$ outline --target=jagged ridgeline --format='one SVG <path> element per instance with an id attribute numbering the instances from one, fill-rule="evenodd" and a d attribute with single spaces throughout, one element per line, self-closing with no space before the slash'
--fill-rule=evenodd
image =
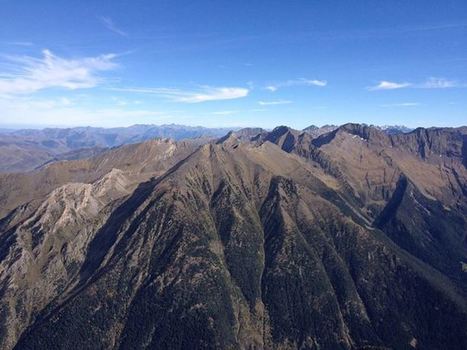
<path id="1" fill-rule="evenodd" d="M 467 128 L 430 128 L 401 133 L 358 124 L 348 124 L 323 130 L 311 127 L 302 132 L 281 126 L 272 131 L 243 129 L 211 142 L 155 140 L 105 150 L 88 159 L 54 162 L 26 174 L 0 174 L 0 349 L 426 349 L 467 349 Z"/>

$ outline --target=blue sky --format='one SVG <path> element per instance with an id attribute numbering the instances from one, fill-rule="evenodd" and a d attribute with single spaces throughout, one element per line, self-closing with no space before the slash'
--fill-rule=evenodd
<path id="1" fill-rule="evenodd" d="M 139 123 L 172 123 L 209 126 L 258 126 L 270 128 L 283 123 L 299 129 L 309 125 L 340 124 L 351 121 L 372 124 L 404 124 L 408 126 L 455 126 L 467 124 L 467 2 L 462 0 L 320 1 L 316 0 L 218 1 L 120 1 L 0 0 L 0 125 L 14 127 L 29 126 L 124 126 Z"/>

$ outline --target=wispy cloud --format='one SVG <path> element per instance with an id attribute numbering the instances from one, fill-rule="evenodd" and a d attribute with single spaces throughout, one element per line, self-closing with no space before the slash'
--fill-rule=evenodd
<path id="1" fill-rule="evenodd" d="M 467 87 L 467 84 L 460 83 L 456 81 L 443 78 L 430 77 L 425 81 L 421 83 L 399 82 L 384 81 L 380 81 L 377 85 L 366 88 L 371 91 L 382 90 L 392 90 L 406 88 L 431 89 L 459 88 Z"/>
<path id="2" fill-rule="evenodd" d="M 415 107 L 420 105 L 420 103 L 414 102 L 405 102 L 401 103 L 387 104 L 380 105 L 383 107 Z"/>
<path id="3" fill-rule="evenodd" d="M 370 87 L 367 89 L 372 91 L 379 90 L 392 90 L 404 88 L 411 86 L 411 84 L 406 82 L 401 83 L 395 82 L 385 81 L 381 81 L 375 86 Z"/>
<path id="4" fill-rule="evenodd" d="M 43 57 L 39 58 L 27 56 L 5 56 L 5 59 L 13 64 L 11 71 L 0 73 L 0 95 L 30 94 L 48 88 L 62 88 L 72 90 L 84 88 L 93 88 L 103 80 L 96 74 L 100 71 L 105 71 L 114 69 L 118 66 L 113 60 L 116 56 L 112 54 L 76 59 L 65 59 L 57 56 L 48 50 L 42 50 Z"/>
<path id="5" fill-rule="evenodd" d="M 273 92 L 277 91 L 280 88 L 286 87 L 301 86 L 312 86 L 323 87 L 327 85 L 327 81 L 325 80 L 310 79 L 302 78 L 298 78 L 277 83 L 266 86 L 265 89 L 270 91 Z"/>
<path id="6" fill-rule="evenodd" d="M 128 37 L 129 36 L 127 32 L 124 31 L 117 27 L 113 20 L 109 17 L 101 16 L 103 17 L 99 17 L 99 19 L 104 25 L 107 29 L 119 35 L 124 37 Z"/>
<path id="7" fill-rule="evenodd" d="M 3 42 L 3 44 L 15 46 L 19 46 L 28 47 L 34 46 L 35 45 L 31 42 L 25 41 L 10 41 L 6 42 Z"/>
<path id="8" fill-rule="evenodd" d="M 216 111 L 211 113 L 211 114 L 216 115 L 224 116 L 229 115 L 231 115 L 239 113 L 239 111 L 233 110 L 226 110 L 224 111 Z"/>
<path id="9" fill-rule="evenodd" d="M 279 105 L 290 104 L 294 102 L 287 100 L 275 100 L 273 101 L 258 101 L 258 104 L 263 106 L 272 105 Z"/>
<path id="10" fill-rule="evenodd" d="M 421 88 L 434 89 L 438 89 L 451 88 L 467 86 L 465 84 L 463 85 L 455 81 L 442 78 L 439 78 L 431 77 L 417 87 Z"/>
<path id="11" fill-rule="evenodd" d="M 398 30 L 402 33 L 425 31 L 434 31 L 438 30 L 455 29 L 459 29 L 466 28 L 467 26 L 467 22 L 462 22 L 458 23 L 447 23 L 428 26 L 408 27 L 404 27 Z"/>
<path id="12" fill-rule="evenodd" d="M 247 96 L 250 89 L 238 87 L 223 87 L 201 86 L 195 89 L 160 88 L 115 88 L 112 90 L 138 93 L 151 94 L 156 95 L 170 100 L 175 102 L 188 103 L 198 103 L 210 101 L 227 100 L 242 98 Z"/>
<path id="13" fill-rule="evenodd" d="M 464 30 L 467 26 L 467 22 L 459 22 L 457 23 L 441 23 L 433 25 L 412 26 L 414 25 L 385 28 L 383 28 L 368 30 L 351 30 L 326 32 L 320 33 L 323 37 L 331 39 L 376 39 L 414 35 L 422 34 L 428 32 L 455 30 Z M 317 33 L 310 33 L 307 35 L 320 35 Z"/>

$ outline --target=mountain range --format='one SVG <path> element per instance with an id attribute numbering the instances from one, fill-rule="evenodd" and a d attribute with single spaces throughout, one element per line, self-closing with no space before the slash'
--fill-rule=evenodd
<path id="1" fill-rule="evenodd" d="M 127 144 L 136 143 L 156 138 L 171 138 L 175 140 L 206 137 L 211 138 L 220 137 L 231 129 L 195 127 L 171 124 L 169 125 L 134 125 L 129 127 L 107 128 L 86 127 L 33 129 L 9 130 L 0 130 L 0 172 L 18 172 L 32 170 L 47 163 L 59 160 L 69 160 L 86 158 L 98 154 L 106 149 Z"/>
<path id="2" fill-rule="evenodd" d="M 128 144 L 137 143 L 156 138 L 170 138 L 176 140 L 199 138 L 207 140 L 221 137 L 231 130 L 227 128 L 214 128 L 196 127 L 173 124 L 167 125 L 134 125 L 129 127 L 107 128 L 85 127 L 66 128 L 26 129 L 15 130 L 9 129 L 0 129 L 0 172 L 20 172 L 29 171 L 48 163 L 63 160 L 72 160 L 88 158 L 98 154 L 110 148 Z M 338 126 L 332 125 L 326 125 L 322 127 L 311 126 L 303 130 L 315 136 L 334 130 Z M 401 126 L 385 127 L 388 132 L 409 131 L 411 130 Z M 261 128 L 251 128 L 260 132 Z M 239 127 L 232 130 L 239 130 Z"/>
<path id="3" fill-rule="evenodd" d="M 17 135 L 36 140 L 56 140 L 68 153 L 75 139 L 77 149 L 103 147 L 98 152 L 73 160 L 54 160 L 31 171 L 0 174 L 0 349 L 9 349 L 333 349 L 467 349 L 467 128 L 418 128 L 411 131 L 349 123 L 341 126 L 310 127 L 299 131 L 282 125 L 272 130 L 253 128 L 225 132 L 201 130 L 192 140 L 154 139 L 138 132 L 130 136 L 107 136 L 73 137 L 75 131 L 52 131 L 53 136 Z"/>

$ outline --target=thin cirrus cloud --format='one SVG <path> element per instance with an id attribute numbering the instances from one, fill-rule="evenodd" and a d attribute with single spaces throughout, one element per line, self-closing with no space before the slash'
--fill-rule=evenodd
<path id="1" fill-rule="evenodd" d="M 95 87 L 103 80 L 98 76 L 98 72 L 115 69 L 118 65 L 113 61 L 116 56 L 115 54 L 108 54 L 95 57 L 89 57 L 77 59 L 67 59 L 59 57 L 48 50 L 43 50 L 41 58 L 26 56 L 5 56 L 6 60 L 12 63 L 14 68 L 10 71 L 0 73 L 0 95 L 6 95 L 29 94 L 42 90 L 50 88 L 62 88 L 70 90 Z"/>
<path id="2" fill-rule="evenodd" d="M 123 37 L 127 37 L 129 36 L 127 32 L 124 31 L 117 27 L 113 20 L 109 17 L 102 16 L 98 18 L 108 30 Z"/>
<path id="3" fill-rule="evenodd" d="M 436 78 L 432 77 L 428 79 L 423 83 L 423 84 L 419 86 L 421 88 L 434 89 L 453 88 L 460 87 L 464 87 L 467 85 L 463 84 L 459 84 L 459 83 L 455 81 L 442 78 Z"/>
<path id="4" fill-rule="evenodd" d="M 276 100 L 272 101 L 258 101 L 258 104 L 263 106 L 274 105 L 280 105 L 291 104 L 292 102 L 293 101 L 285 100 Z"/>
<path id="5" fill-rule="evenodd" d="M 385 104 L 380 106 L 385 107 L 413 107 L 420 106 L 420 103 L 414 102 L 403 102 L 403 103 Z"/>
<path id="6" fill-rule="evenodd" d="M 327 85 L 327 81 L 325 80 L 309 79 L 304 78 L 300 78 L 298 79 L 294 79 L 281 82 L 273 84 L 271 84 L 265 87 L 265 89 L 274 92 L 281 88 L 287 87 L 300 86 L 312 86 L 323 87 Z"/>
<path id="7" fill-rule="evenodd" d="M 218 111 L 212 112 L 213 115 L 226 116 L 235 114 L 239 113 L 239 111 L 233 110 L 225 110 L 223 111 Z"/>
<path id="8" fill-rule="evenodd" d="M 2 42 L 7 45 L 17 46 L 30 47 L 35 45 L 31 42 L 27 41 L 10 41 L 6 42 Z"/>
<path id="9" fill-rule="evenodd" d="M 416 84 L 407 82 L 401 82 L 381 81 L 375 86 L 370 87 L 366 88 L 371 91 L 382 90 L 393 90 L 405 88 L 433 89 L 458 88 L 467 87 L 467 84 L 462 84 L 456 81 L 443 78 L 430 77 L 424 82 Z"/>
<path id="10" fill-rule="evenodd" d="M 160 88 L 117 88 L 111 89 L 116 91 L 140 93 L 156 95 L 174 102 L 189 103 L 198 103 L 211 101 L 228 100 L 236 99 L 246 97 L 249 93 L 249 89 L 238 87 L 223 87 L 201 86 L 195 89 Z"/>

